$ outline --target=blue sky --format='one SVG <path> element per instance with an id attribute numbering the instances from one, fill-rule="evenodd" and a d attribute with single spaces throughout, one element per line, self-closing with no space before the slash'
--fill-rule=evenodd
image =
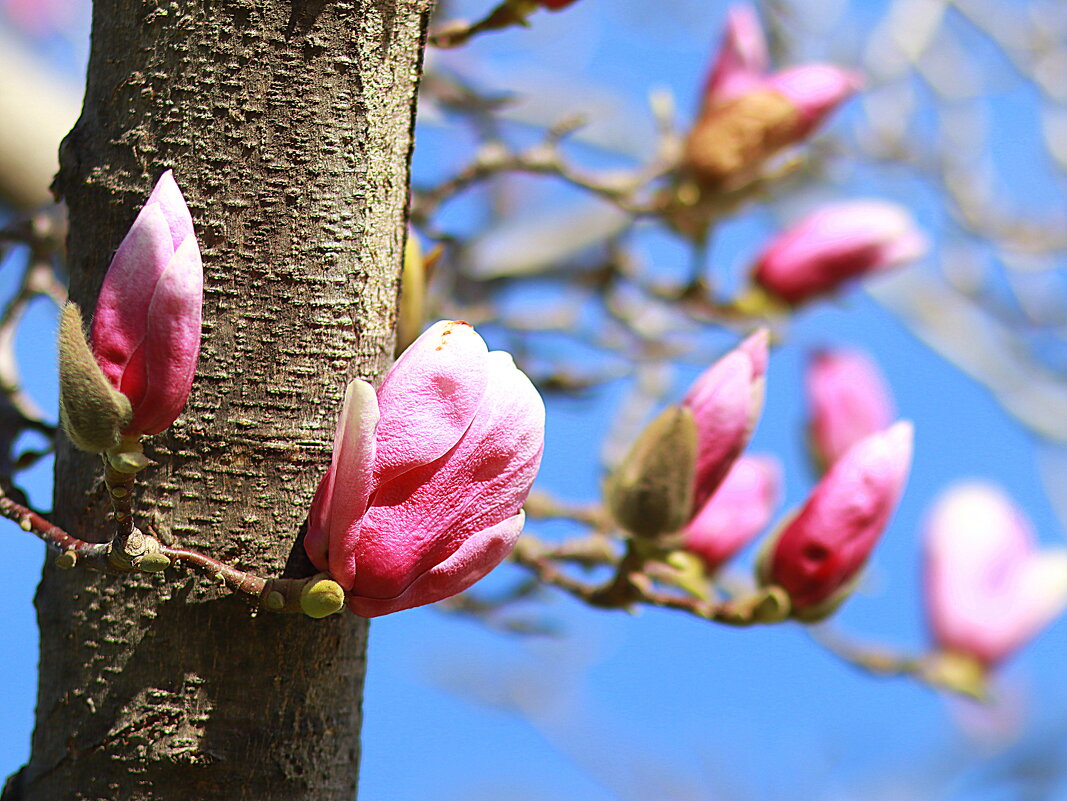
<path id="1" fill-rule="evenodd" d="M 1067 693 L 1061 674 L 1067 625 L 1061 620 L 1002 671 L 1004 705 L 982 714 L 905 680 L 881 680 L 857 673 L 814 645 L 799 624 L 736 631 L 653 609 L 634 615 L 590 610 L 551 590 L 531 610 L 558 623 L 561 636 L 519 638 L 434 609 L 413 610 L 372 621 L 360 798 L 423 801 L 673 801 L 773 799 L 942 799 L 980 801 L 1021 797 L 998 779 L 1002 766 L 1064 740 Z M 961 478 L 980 477 L 1001 483 L 1026 509 L 1047 543 L 1062 543 L 1061 528 L 1043 492 L 1034 443 L 981 388 L 923 345 L 863 291 L 854 288 L 835 301 L 815 304 L 798 315 L 769 367 L 766 409 L 750 449 L 778 454 L 787 469 L 787 507 L 800 502 L 812 483 L 803 449 L 801 379 L 806 351 L 828 343 L 866 348 L 876 356 L 892 387 L 901 415 L 916 422 L 916 455 L 908 490 L 859 592 L 835 619 L 841 631 L 909 650 L 924 644 L 918 568 L 918 535 L 924 511 L 943 486 Z M 445 63 L 519 92 L 549 92 L 552 111 L 583 109 L 594 122 L 577 155 L 611 163 L 594 145 L 640 153 L 652 134 L 643 98 L 652 85 L 671 89 L 684 116 L 689 113 L 718 30 L 723 5 L 678 1 L 676 16 L 640 0 L 582 0 L 566 13 L 538 15 L 534 28 L 496 35 Z M 14 771 L 28 755 L 37 657 L 32 597 L 44 548 L 9 525 L 0 570 L 0 600 L 7 613 L 7 648 L 0 652 L 0 668 L 7 680 L 0 716 L 0 775 Z M 537 486 L 577 501 L 596 497 L 599 442 L 623 389 L 612 385 L 586 399 L 550 402 L 544 467 Z M 53 353 L 54 312 L 42 302 L 33 309 L 18 339 L 28 384 L 44 408 L 55 409 Z M 767 211 L 755 207 L 723 228 L 712 259 L 716 275 L 737 273 L 775 223 Z M 923 226 L 937 238 L 944 220 L 935 198 L 909 184 L 859 172 L 845 177 L 845 192 L 885 196 L 912 205 Z M 415 179 L 429 181 L 455 164 L 454 129 L 432 121 L 420 129 Z M 676 269 L 683 252 L 665 237 L 651 233 L 640 241 L 650 261 L 667 272 Z M 24 480 L 38 506 L 49 507 L 49 466 L 41 466 Z M 557 194 L 532 181 L 522 183 L 533 212 L 560 202 Z M 674 389 L 677 397 L 700 368 L 679 369 Z M 522 573 L 506 566 L 489 583 L 499 587 Z M 520 112 L 536 119 L 547 107 L 543 98 Z M 832 46 L 843 53 L 854 36 L 846 29 Z M 1067 781 L 1043 797 L 1067 800 Z M 459 203 L 449 219 L 462 228 L 465 206 Z M 0 290 L 15 273 L 0 269 Z M 1010 156 L 1025 166 L 1025 152 Z"/>

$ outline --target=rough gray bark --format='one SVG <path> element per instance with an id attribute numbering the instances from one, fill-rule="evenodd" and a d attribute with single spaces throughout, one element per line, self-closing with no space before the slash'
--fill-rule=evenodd
<path id="1" fill-rule="evenodd" d="M 70 206 L 71 297 L 90 310 L 112 254 L 161 170 L 172 166 L 191 208 L 205 259 L 204 342 L 189 407 L 171 430 L 148 440 L 147 454 L 159 463 L 140 478 L 137 523 L 155 533 L 262 575 L 313 573 L 295 542 L 318 479 L 325 468 L 347 376 L 377 378 L 391 353 L 406 200 L 415 93 L 429 0 L 96 0 L 86 96 L 81 117 L 63 144 L 57 188 Z M 356 790 L 366 623 L 348 613 L 321 621 L 253 612 L 249 604 L 172 567 L 160 576 L 119 578 L 46 567 L 36 600 L 41 631 L 41 674 L 31 760 L 3 795 L 13 799 L 302 799 L 354 799 Z M 86 540 L 107 539 L 106 503 L 98 460 L 63 446 L 57 459 L 54 519 L 71 533 Z"/>

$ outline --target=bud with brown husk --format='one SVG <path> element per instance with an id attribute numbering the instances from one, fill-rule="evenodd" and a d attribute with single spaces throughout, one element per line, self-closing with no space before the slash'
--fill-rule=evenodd
<path id="1" fill-rule="evenodd" d="M 639 538 L 653 539 L 679 532 L 691 517 L 697 454 L 697 427 L 693 414 L 688 408 L 672 406 L 665 410 L 642 432 L 626 456 L 608 479 L 605 490 L 606 503 L 614 519 L 624 529 Z"/>
<path id="2" fill-rule="evenodd" d="M 120 392 L 114 388 L 101 369 L 90 348 L 83 330 L 81 312 L 73 302 L 64 307 L 60 322 L 59 350 L 60 376 L 60 424 L 76 448 L 90 452 L 104 452 L 119 444 L 123 431 L 132 418 L 131 402 Z"/>
<path id="3" fill-rule="evenodd" d="M 775 91 L 761 89 L 738 97 L 723 105 L 707 109 L 696 122 L 685 145 L 683 160 L 688 173 L 704 190 L 731 191 L 752 182 L 758 175 L 765 161 L 798 139 L 797 133 L 801 126 L 801 114 L 793 103 Z"/>

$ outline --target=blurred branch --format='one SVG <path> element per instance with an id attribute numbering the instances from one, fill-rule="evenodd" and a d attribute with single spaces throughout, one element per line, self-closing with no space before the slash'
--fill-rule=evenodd
<path id="1" fill-rule="evenodd" d="M 1003 407 L 1021 423 L 1039 435 L 1058 442 L 1067 442 L 1067 386 L 1062 379 L 1036 364 L 1018 334 L 995 320 L 979 306 L 916 272 L 907 271 L 869 288 L 871 294 L 900 317 L 927 344 L 991 391 Z"/>
<path id="2" fill-rule="evenodd" d="M 453 48 L 465 44 L 474 37 L 487 32 L 498 31 L 512 27 L 525 27 L 529 25 L 528 17 L 543 7 L 537 0 L 505 0 L 496 6 L 484 17 L 472 23 L 456 20 L 445 23 L 429 34 L 428 43 L 432 46 L 442 48 Z"/>
<path id="3" fill-rule="evenodd" d="M 414 195 L 412 217 L 416 224 L 424 224 L 446 202 L 469 188 L 505 173 L 525 173 L 552 176 L 575 187 L 585 190 L 611 203 L 636 218 L 653 214 L 659 208 L 658 201 L 648 196 L 649 185 L 676 167 L 672 161 L 657 160 L 635 171 L 604 176 L 584 172 L 566 161 L 560 147 L 564 139 L 584 124 L 582 118 L 564 119 L 548 129 L 541 143 L 533 147 L 519 151 L 512 150 L 504 142 L 496 140 L 483 143 L 470 163 L 450 178 L 429 189 L 417 190 Z"/>
<path id="4" fill-rule="evenodd" d="M 880 646 L 856 643 L 835 632 L 826 624 L 806 628 L 811 639 L 839 659 L 865 673 L 879 677 L 908 677 L 937 690 L 945 690 L 975 701 L 987 702 L 991 700 L 985 671 L 973 661 L 958 655 L 933 653 L 918 657 L 901 654 Z"/>
<path id="5" fill-rule="evenodd" d="M 789 604 L 781 590 L 774 587 L 763 588 L 747 596 L 721 601 L 712 601 L 657 590 L 651 574 L 644 571 L 651 558 L 632 540 L 627 542 L 625 553 L 611 565 L 614 575 L 604 584 L 589 584 L 573 578 L 558 566 L 556 548 L 546 545 L 530 535 L 523 535 L 512 552 L 511 558 L 515 563 L 531 571 L 542 584 L 555 587 L 594 607 L 629 610 L 638 604 L 686 612 L 699 618 L 732 626 L 781 623 L 789 616 Z M 569 557 L 574 554 L 573 545 L 562 552 Z"/>

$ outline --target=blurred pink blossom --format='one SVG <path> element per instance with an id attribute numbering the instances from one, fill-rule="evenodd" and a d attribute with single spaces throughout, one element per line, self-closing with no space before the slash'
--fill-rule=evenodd
<path id="1" fill-rule="evenodd" d="M 841 457 L 814 489 L 805 504 L 773 543 L 761 566 L 763 582 L 781 586 L 789 595 L 794 613 L 803 619 L 818 619 L 832 611 L 844 598 L 878 541 L 898 502 L 909 472 L 912 450 L 912 425 L 906 422 L 899 422 L 858 442 Z"/>
<path id="2" fill-rule="evenodd" d="M 544 441 L 545 406 L 532 384 L 504 351 L 488 352 L 482 339 L 467 323 L 442 321 L 431 326 L 398 358 L 376 393 L 369 383 L 356 379 L 349 384 L 336 434 L 332 462 L 317 491 L 310 512 L 305 547 L 314 564 L 331 575 L 346 591 L 348 607 L 358 615 L 372 617 L 438 601 L 467 589 L 505 559 L 523 529 L 524 515 L 521 509 L 539 467 Z"/>
<path id="3" fill-rule="evenodd" d="M 700 556 L 710 572 L 714 572 L 756 537 L 769 523 L 779 499 L 781 488 L 781 467 L 773 457 L 743 455 L 735 463 L 720 486 L 692 519 L 683 532 L 683 542 L 685 549 Z"/>
<path id="4" fill-rule="evenodd" d="M 751 6 L 732 6 L 727 13 L 726 26 L 719 49 L 704 88 L 703 104 L 706 108 L 720 105 L 760 85 L 768 72 L 770 63 L 765 37 L 757 14 Z"/>
<path id="5" fill-rule="evenodd" d="M 826 64 L 805 64 L 792 67 L 772 75 L 765 81 L 765 87 L 785 97 L 799 113 L 799 121 L 793 134 L 798 141 L 811 135 L 838 106 L 858 91 L 863 86 L 863 80 L 858 74 L 834 65 Z"/>
<path id="6" fill-rule="evenodd" d="M 805 378 L 805 383 L 809 412 L 809 437 L 813 454 L 823 469 L 828 468 L 854 444 L 869 435 L 888 427 L 895 418 L 894 404 L 884 379 L 877 367 L 868 357 L 858 351 L 826 350 L 817 353 L 811 358 Z"/>
<path id="7" fill-rule="evenodd" d="M 1067 548 L 1038 549 L 1031 526 L 1009 497 L 996 487 L 980 483 L 966 483 L 951 488 L 940 497 L 925 526 L 925 586 L 927 613 L 934 640 L 941 650 L 968 655 L 989 668 L 1011 656 L 1067 607 Z"/>
<path id="8" fill-rule="evenodd" d="M 697 459 L 694 486 L 693 509 L 700 510 L 722 482 L 746 445 L 762 410 L 766 369 L 768 357 L 768 331 L 760 330 L 723 357 L 698 377 L 680 404 L 692 412 L 697 428 Z"/>
<path id="9" fill-rule="evenodd" d="M 89 6 L 87 0 L 0 0 L 0 16 L 6 17 L 16 28 L 30 35 L 41 37 L 68 30 L 72 25 Z"/>
<path id="10" fill-rule="evenodd" d="M 794 306 L 835 290 L 848 280 L 891 268 L 921 257 L 927 249 L 926 239 L 916 228 L 911 217 L 903 208 L 891 203 L 875 200 L 864 200 L 824 206 L 771 240 L 756 262 L 753 274 L 754 281 L 773 295 Z"/>
<path id="11" fill-rule="evenodd" d="M 862 80 L 856 73 L 832 64 L 800 64 L 775 73 L 770 71 L 766 42 L 756 13 L 751 6 L 740 6 L 729 9 L 722 41 L 706 80 L 698 116 L 686 141 L 682 158 L 686 172 L 708 191 L 733 191 L 756 179 L 767 159 L 784 149 L 804 141 L 843 102 L 861 88 Z"/>
<path id="12" fill-rule="evenodd" d="M 192 385 L 200 348 L 203 278 L 201 257 L 189 210 L 170 170 L 163 173 L 114 255 L 100 291 L 92 327 L 92 349 L 98 363 L 111 384 L 129 399 L 134 415 L 123 435 L 131 437 L 157 433 L 169 427 L 184 408 Z"/>

